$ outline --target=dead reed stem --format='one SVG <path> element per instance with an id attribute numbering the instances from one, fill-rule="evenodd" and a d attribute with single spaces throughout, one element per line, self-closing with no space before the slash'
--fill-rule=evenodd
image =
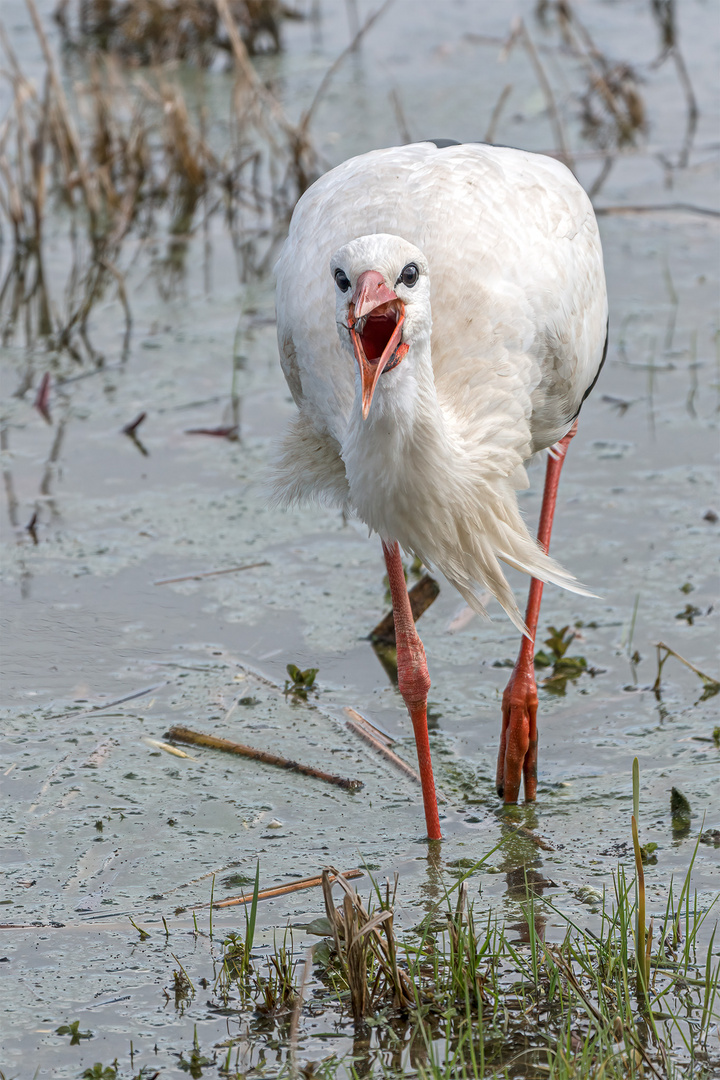
<path id="1" fill-rule="evenodd" d="M 522 19 L 517 19 L 512 34 L 521 40 L 533 67 L 539 84 L 547 104 L 548 112 L 560 158 L 569 169 L 574 170 L 573 159 L 568 147 L 563 124 L 552 87 L 533 41 Z"/>
<path id="2" fill-rule="evenodd" d="M 259 562 L 223 569 L 202 572 L 165 579 L 160 579 L 153 582 L 155 586 L 171 584 L 189 581 L 195 581 L 210 577 L 249 570 L 270 565 L 271 564 L 267 560 Z"/>
<path id="3" fill-rule="evenodd" d="M 187 744 L 216 749 L 321 780 L 327 783 L 349 790 L 357 790 L 363 786 L 361 781 L 341 777 L 310 766 L 304 765 L 278 755 L 219 737 L 202 733 L 180 726 L 174 726 L 165 734 L 164 738 Z"/>
<path id="4" fill-rule="evenodd" d="M 9 221 L 14 248 L 0 286 L 3 343 L 24 333 L 28 347 L 41 337 L 56 351 L 99 366 L 104 359 L 92 343 L 91 316 L 110 284 L 114 285 L 124 321 L 121 359 L 129 354 L 133 316 L 121 258 L 125 238 L 133 232 L 147 238 L 159 222 L 169 237 L 167 258 L 156 263 L 160 292 L 183 272 L 188 242 L 200 220 L 207 240 L 210 216 L 225 215 L 243 281 L 256 260 L 260 270 L 272 261 L 274 245 L 298 196 L 321 170 L 309 136 L 289 121 L 282 107 L 255 72 L 226 0 L 206 3 L 216 24 L 225 23 L 238 77 L 230 109 L 231 147 L 218 152 L 210 144 L 201 102 L 194 109 L 166 69 L 156 68 L 150 77 L 131 77 L 122 71 L 115 55 L 102 56 L 102 51 L 89 54 L 87 83 L 64 84 L 35 0 L 28 0 L 28 9 L 45 63 L 46 77 L 42 95 L 25 78 L 6 35 L 0 30 L 0 42 L 7 58 L 4 74 L 11 84 L 15 104 L 0 128 L 0 208 Z M 53 301 L 45 268 L 44 228 L 49 194 L 54 196 L 68 209 L 72 256 L 66 272 L 64 305 Z"/>
<path id="5" fill-rule="evenodd" d="M 357 892 L 332 866 L 323 870 L 322 883 L 326 912 L 332 927 L 337 959 L 350 991 L 352 1012 L 356 1023 L 362 1022 L 373 1005 L 374 996 L 391 993 L 396 1008 L 409 1007 L 416 1002 L 415 989 L 407 973 L 398 967 L 393 926 L 393 912 L 388 891 L 386 901 L 379 910 L 370 915 Z M 379 973 L 370 994 L 368 984 L 368 971 L 372 955 L 378 966 Z M 341 909 L 335 907 L 332 894 L 332 883 L 338 884 L 344 893 Z"/>
<path id="6" fill-rule="evenodd" d="M 720 211 L 712 208 L 704 207 L 688 203 L 679 202 L 675 203 L 644 205 L 631 205 L 627 204 L 602 207 L 595 207 L 595 214 L 599 216 L 674 212 L 687 213 L 710 217 L 720 217 Z"/>
<path id="7" fill-rule="evenodd" d="M 281 886 L 260 890 L 257 895 L 258 900 L 269 899 L 321 885 L 323 880 L 322 875 L 316 875 Z M 214 902 L 212 906 L 215 909 L 248 904 L 253 902 L 254 893 L 250 893 L 236 897 Z M 352 879 L 363 876 L 363 871 L 357 868 L 341 873 L 341 878 Z M 194 909 L 209 907 L 208 903 L 194 905 Z M 334 876 L 331 881 L 336 881 Z"/>
<path id="8" fill-rule="evenodd" d="M 345 707 L 344 711 L 348 717 L 345 723 L 346 727 L 370 745 L 392 765 L 416 783 L 420 783 L 420 776 L 409 764 L 404 761 L 370 731 L 364 718 L 351 707 Z"/>
<path id="9" fill-rule="evenodd" d="M 500 94 L 492 111 L 489 123 L 484 138 L 484 142 L 490 144 L 494 143 L 497 126 L 505 104 L 513 89 L 513 84 L 506 84 Z"/>
<path id="10" fill-rule="evenodd" d="M 408 592 L 413 619 L 416 622 L 435 600 L 439 594 L 441 588 L 435 580 L 429 574 L 425 574 Z M 393 610 L 390 610 L 371 632 L 370 637 L 373 642 L 389 646 L 396 646 Z"/>

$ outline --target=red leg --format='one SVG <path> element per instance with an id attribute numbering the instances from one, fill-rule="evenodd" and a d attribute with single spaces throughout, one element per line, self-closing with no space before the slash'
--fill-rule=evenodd
<path id="1" fill-rule="evenodd" d="M 544 583 L 532 578 L 525 619 L 530 637 L 523 637 L 517 662 L 504 693 L 502 707 L 502 727 L 497 769 L 497 791 L 506 803 L 515 803 L 518 799 L 522 776 L 526 801 L 535 801 L 537 785 L 537 713 L 538 699 L 534 668 L 534 646 Z M 577 419 L 569 432 L 551 451 L 547 464 L 545 483 L 537 540 L 548 553 L 560 475 L 569 444 L 577 429 Z"/>
<path id="2" fill-rule="evenodd" d="M 423 645 L 417 633 L 412 615 L 398 543 L 389 544 L 383 543 L 383 551 L 387 568 L 391 594 L 395 627 L 398 668 L 398 686 L 408 709 L 414 729 L 422 787 L 425 815 L 429 840 L 441 839 L 441 835 L 430 751 L 427 722 L 427 695 L 431 684 Z"/>

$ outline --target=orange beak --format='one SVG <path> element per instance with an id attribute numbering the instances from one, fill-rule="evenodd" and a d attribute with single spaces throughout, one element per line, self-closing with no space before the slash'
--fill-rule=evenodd
<path id="1" fill-rule="evenodd" d="M 404 319 L 404 305 L 394 292 L 388 288 L 381 274 L 373 269 L 359 275 L 349 308 L 348 326 L 361 377 L 363 419 L 367 418 L 377 382 L 384 371 L 394 369 L 408 351 L 409 346 L 401 342 Z"/>

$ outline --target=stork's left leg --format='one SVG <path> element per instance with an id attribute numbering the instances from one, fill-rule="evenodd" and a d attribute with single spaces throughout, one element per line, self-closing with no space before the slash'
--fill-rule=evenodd
<path id="1" fill-rule="evenodd" d="M 416 743 L 428 837 L 432 840 L 441 839 L 441 835 L 430 751 L 427 721 L 427 696 L 430 686 L 430 681 L 424 649 L 416 629 L 410 603 L 398 543 L 387 544 L 383 541 L 383 551 L 387 568 L 391 594 L 395 627 L 398 670 L 398 686 L 408 709 L 412 721 Z"/>
<path id="2" fill-rule="evenodd" d="M 517 662 L 503 695 L 501 736 L 496 778 L 498 795 L 504 798 L 505 803 L 517 803 L 522 777 L 526 801 L 532 801 L 536 798 L 537 776 L 537 713 L 538 699 L 534 668 L 534 646 L 544 583 L 532 578 L 525 619 L 530 637 L 523 637 Z M 560 475 L 569 444 L 577 429 L 577 419 L 569 432 L 553 448 L 548 458 L 542 506 L 538 531 L 538 541 L 547 554 L 549 547 Z"/>

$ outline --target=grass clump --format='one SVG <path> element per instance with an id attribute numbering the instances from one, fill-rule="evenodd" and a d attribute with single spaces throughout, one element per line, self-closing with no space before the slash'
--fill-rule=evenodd
<path id="1" fill-rule="evenodd" d="M 664 908 L 649 915 L 640 838 L 640 773 L 634 762 L 631 829 L 635 859 L 632 874 L 622 864 L 614 875 L 611 893 L 599 895 L 592 928 L 580 926 L 545 897 L 535 894 L 533 878 L 526 875 L 522 921 L 509 928 L 491 911 L 478 915 L 468 885 L 487 858 L 466 868 L 416 927 L 399 933 L 396 916 L 398 881 L 380 886 L 371 876 L 372 894 L 367 902 L 331 867 L 322 873 L 326 919 L 314 922 L 313 932 L 325 935 L 305 961 L 305 974 L 299 986 L 290 931 L 263 956 L 252 952 L 255 911 L 246 916 L 246 934 L 226 937 L 215 987 L 225 1011 L 255 1015 L 254 1038 L 267 1041 L 277 1055 L 273 1075 L 396 1077 L 412 1073 L 426 1080 L 456 1077 L 607 1078 L 681 1077 L 708 1080 L 720 1070 L 718 1045 L 720 964 L 714 953 L 716 930 L 707 931 L 706 922 L 714 904 L 702 911 L 689 885 L 700 837 L 678 897 L 671 883 Z M 331 1015 L 337 1037 L 353 1035 L 353 1051 L 348 1057 L 301 1064 L 302 1044 Z M 231 1077 L 240 1071 L 242 1039 L 227 1041 L 226 1070 Z M 559 941 L 546 941 L 550 917 L 565 930 Z"/>

